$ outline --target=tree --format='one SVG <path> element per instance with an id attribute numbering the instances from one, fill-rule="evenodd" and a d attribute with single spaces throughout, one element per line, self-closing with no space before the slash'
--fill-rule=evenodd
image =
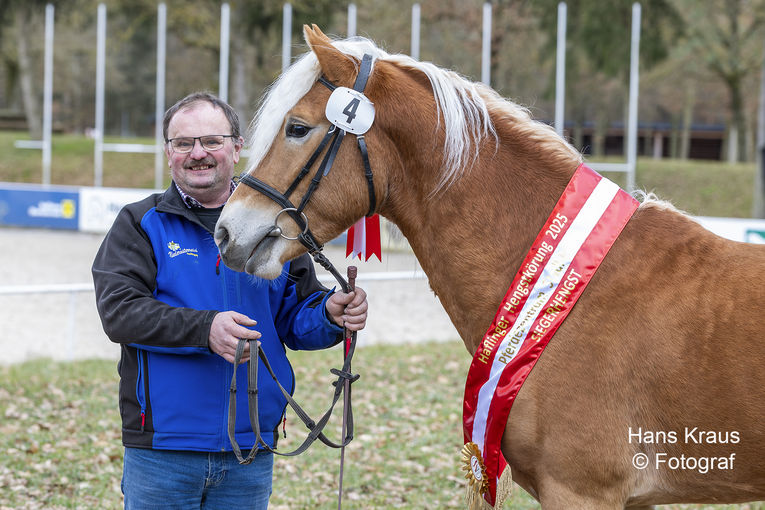
<path id="1" fill-rule="evenodd" d="M 252 117 L 254 105 L 268 85 L 276 79 L 281 71 L 281 41 L 284 0 L 262 0 L 258 2 L 243 0 L 231 0 L 233 73 L 232 80 L 231 103 L 247 119 Z M 292 35 L 293 47 L 297 41 L 302 43 L 302 26 L 306 23 L 314 23 L 325 28 L 330 25 L 335 17 L 347 9 L 348 0 L 294 0 L 290 2 L 292 9 Z"/>
<path id="2" fill-rule="evenodd" d="M 630 33 L 633 0 L 616 0 L 605 2 L 594 0 L 568 0 L 567 5 L 567 28 L 566 101 L 573 115 L 575 144 L 580 147 L 582 124 L 587 120 L 595 120 L 594 151 L 596 155 L 602 153 L 608 114 L 618 104 L 627 104 L 623 100 L 626 93 L 629 73 Z M 640 57 L 641 69 L 648 69 L 660 62 L 667 56 L 669 49 L 680 33 L 682 21 L 672 4 L 667 0 L 642 0 Z M 556 51 L 557 25 L 557 6 L 560 0 L 536 0 L 532 5 L 540 20 L 540 27 L 547 35 L 548 53 L 553 59 Z M 593 90 L 600 90 L 599 94 L 593 94 Z"/>
<path id="3" fill-rule="evenodd" d="M 15 86 L 17 81 L 20 86 L 22 102 L 30 135 L 34 140 L 42 137 L 42 124 L 39 93 L 36 83 L 32 54 L 34 46 L 30 36 L 35 33 L 34 26 L 43 26 L 45 4 L 51 4 L 55 6 L 68 6 L 73 0 L 6 0 L 0 3 L 0 42 L 10 35 L 6 29 L 11 26 L 11 32 L 15 36 L 16 56 L 6 52 L 4 65 L 8 72 L 7 76 L 11 81 L 6 84 L 6 91 L 12 90 Z"/>
<path id="4" fill-rule="evenodd" d="M 256 2 L 241 0 L 229 0 L 231 25 L 230 39 L 231 49 L 231 90 L 229 100 L 245 122 L 252 114 L 252 108 L 261 91 L 276 78 L 281 70 L 280 49 L 284 0 L 263 0 Z M 221 0 L 165 0 L 167 7 L 167 100 L 173 101 L 195 90 L 205 89 L 217 92 L 218 80 Z M 114 101 L 119 101 L 123 110 L 135 112 L 142 118 L 150 118 L 154 99 L 154 68 L 150 63 L 155 52 L 157 4 L 156 0 L 111 0 L 109 7 L 109 24 L 118 28 L 109 32 L 119 34 L 117 41 L 110 41 L 109 50 L 110 60 L 118 67 L 119 79 L 110 81 Z M 291 2 L 293 11 L 293 35 L 296 39 L 302 35 L 302 23 L 326 23 L 347 6 L 347 0 L 338 2 L 297 0 Z"/>
<path id="5" fill-rule="evenodd" d="M 674 0 L 685 21 L 686 28 L 686 36 L 683 42 L 691 48 L 695 58 L 704 63 L 707 68 L 727 89 L 729 101 L 729 120 L 731 129 L 736 133 L 738 161 L 747 161 L 746 141 L 747 127 L 745 111 L 744 90 L 745 80 L 758 71 L 762 61 L 762 42 L 765 35 L 765 0 L 707 0 L 700 2 L 693 0 Z"/>

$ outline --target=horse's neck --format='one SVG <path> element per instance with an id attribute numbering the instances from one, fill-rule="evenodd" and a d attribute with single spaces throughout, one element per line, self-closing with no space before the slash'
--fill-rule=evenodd
<path id="1" fill-rule="evenodd" d="M 493 319 L 499 305 L 523 259 L 566 185 L 569 176 L 560 177 L 570 170 L 556 171 L 518 162 L 500 149 L 487 164 L 477 163 L 473 169 L 450 187 L 432 198 L 426 198 L 414 188 L 399 191 L 399 196 L 390 198 L 399 205 L 390 216 L 407 238 L 429 279 L 431 288 L 439 298 L 470 352 L 474 352 Z M 410 169 L 414 175 L 423 176 L 429 169 Z M 576 169 L 576 161 L 568 165 Z"/>

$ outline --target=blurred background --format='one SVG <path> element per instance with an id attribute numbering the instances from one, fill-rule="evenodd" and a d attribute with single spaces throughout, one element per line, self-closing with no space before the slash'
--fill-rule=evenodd
<path id="1" fill-rule="evenodd" d="M 754 162 L 756 153 L 757 122 L 765 30 L 765 0 L 644 0 L 642 5 L 638 155 L 661 159 Z M 40 140 L 42 127 L 45 4 L 55 5 L 55 49 L 53 57 L 52 132 L 73 137 L 60 139 L 59 155 L 77 151 L 77 138 L 94 134 L 96 111 L 97 7 L 102 2 L 107 11 L 104 136 L 122 138 L 153 137 L 155 126 L 158 3 L 152 0 L 56 0 L 1 0 L 0 5 L 0 130 L 28 134 L 30 140 Z M 623 154 L 629 78 L 631 0 L 575 0 L 567 2 L 565 134 L 586 155 L 599 158 Z M 530 108 L 537 119 L 553 123 L 558 0 L 496 0 L 492 2 L 490 84 L 503 95 Z M 260 96 L 282 70 L 282 30 L 284 2 L 275 0 L 246 1 L 232 0 L 230 6 L 229 101 L 239 111 L 244 125 L 252 118 Z M 219 91 L 221 2 L 209 0 L 167 0 L 166 4 L 166 68 L 165 107 L 194 90 Z M 418 57 L 455 70 L 476 81 L 481 79 L 483 1 L 427 0 L 418 3 L 421 20 Z M 390 52 L 411 53 L 411 0 L 358 0 L 355 5 L 356 34 L 369 37 Z M 316 23 L 328 34 L 344 37 L 348 32 L 348 0 L 292 1 L 292 57 L 305 52 L 301 24 Z M 7 160 L 0 163 L 0 181 L 40 182 L 39 165 L 26 167 Z M 54 162 L 53 184 L 92 184 L 92 174 L 79 163 L 76 173 L 63 162 Z M 106 163 L 104 184 L 115 186 L 151 186 L 152 179 L 140 183 L 133 168 L 129 179 L 110 166 L 121 162 Z"/>

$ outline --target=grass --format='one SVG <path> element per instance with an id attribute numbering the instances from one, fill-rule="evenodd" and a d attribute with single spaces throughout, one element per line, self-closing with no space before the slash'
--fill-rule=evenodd
<path id="1" fill-rule="evenodd" d="M 640 158 L 637 163 L 636 178 L 636 188 L 657 194 L 660 198 L 671 201 L 675 206 L 693 215 L 707 216 L 748 218 L 752 216 L 754 176 L 755 168 L 754 163 L 732 164 L 716 161 L 655 160 L 650 158 Z M 624 186 L 625 174 L 606 174 L 607 177 Z"/>
<path id="2" fill-rule="evenodd" d="M 0 508 L 28 509 L 37 508 L 117 508 L 119 504 L 119 486 L 122 453 L 119 416 L 116 411 L 117 380 L 115 362 L 89 361 L 70 363 L 57 363 L 41 360 L 12 366 L 0 367 L 0 498 Z"/>
<path id="3" fill-rule="evenodd" d="M 421 508 L 463 509 L 464 482 L 457 462 L 462 444 L 461 421 L 461 399 L 470 358 L 460 341 L 398 346 L 371 346 L 358 349 L 353 368 L 362 377 L 354 386 L 355 440 L 346 448 L 343 509 L 368 509 Z M 62 363 L 40 360 L 0 368 L 0 509 L 121 509 L 120 483 L 122 455 L 117 398 L 118 378 L 114 361 L 85 361 Z M 300 457 L 276 459 L 273 494 L 270 508 L 277 510 L 320 510 L 336 508 L 339 452 L 317 443 Z M 326 351 L 291 353 L 298 381 L 296 398 L 314 417 L 324 410 L 331 397 L 329 368 L 340 366 L 340 352 L 337 348 Z M 288 438 L 279 444 L 283 451 L 292 450 L 305 437 L 304 426 L 290 414 L 287 425 Z M 744 505 L 675 505 L 662 508 L 669 510 L 765 510 L 765 504 Z M 505 509 L 519 510 L 538 509 L 538 504 L 517 486 Z M 327 430 L 330 439 L 339 439 L 341 410 L 336 412 Z"/>
<path id="4" fill-rule="evenodd" d="M 94 181 L 94 157 L 95 145 L 93 140 L 80 135 L 63 134 L 53 136 L 51 143 L 51 183 L 61 185 L 92 186 Z M 154 188 L 154 154 L 104 152 L 103 157 L 103 185 L 109 187 L 131 187 Z M 14 145 L 15 140 L 28 140 L 25 133 L 0 131 L 0 148 L 5 156 L 0 162 L 0 182 L 21 182 L 38 184 L 42 182 L 42 168 L 41 151 L 33 149 L 17 149 Z M 128 140 L 111 137 L 107 137 L 104 142 L 120 142 L 146 144 L 152 144 L 154 139 L 144 138 L 132 138 Z M 166 171 L 165 184 L 169 184 L 169 175 Z"/>
<path id="5" fill-rule="evenodd" d="M 655 193 L 681 209 L 695 215 L 731 217 L 750 217 L 752 213 L 753 190 L 755 165 L 751 163 L 730 165 L 722 162 L 704 161 L 656 160 L 648 158 L 639 158 L 636 172 L 636 184 L 638 188 Z M 93 184 L 94 141 L 80 135 L 54 135 L 52 142 L 52 158 L 51 179 L 53 184 L 88 186 Z M 104 156 L 104 186 L 117 187 L 139 187 L 152 188 L 154 184 L 154 154 L 117 153 L 107 152 Z M 14 140 L 29 138 L 22 132 L 0 132 L 0 148 L 5 156 L 0 161 L 0 181 L 40 183 L 42 171 L 40 150 L 14 149 Z M 626 183 L 624 174 L 605 174 L 623 187 Z M 152 144 L 152 139 L 129 139 L 122 142 Z M 170 183 L 166 174 L 165 184 Z M 121 141 L 115 138 L 106 141 Z M 240 171 L 245 163 L 240 163 Z"/>

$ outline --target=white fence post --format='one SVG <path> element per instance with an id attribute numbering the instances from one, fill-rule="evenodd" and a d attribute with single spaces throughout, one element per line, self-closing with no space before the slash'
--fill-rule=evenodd
<path id="1" fill-rule="evenodd" d="M 286 71 L 290 65 L 291 61 L 292 15 L 292 7 L 290 3 L 285 3 L 283 7 L 282 43 L 282 72 Z"/>
<path id="2" fill-rule="evenodd" d="M 230 26 L 230 7 L 228 3 L 221 4 L 221 23 L 220 46 L 219 81 L 219 94 L 220 99 L 226 102 L 228 101 L 229 56 Z"/>
<path id="3" fill-rule="evenodd" d="M 557 133 L 563 137 L 565 118 L 565 93 L 566 40 L 567 16 L 567 6 L 565 2 L 559 2 L 558 7 L 557 33 L 556 68 L 555 109 L 555 128 Z"/>
<path id="4" fill-rule="evenodd" d="M 488 2 L 483 4 L 482 56 L 481 81 L 490 87 L 491 57 L 491 38 L 492 16 L 492 4 Z"/>
<path id="5" fill-rule="evenodd" d="M 105 59 L 106 37 L 106 4 L 99 3 L 97 13 L 97 49 L 96 72 L 96 92 L 95 125 L 94 139 L 95 143 L 94 154 L 94 186 L 99 187 L 103 185 L 103 143 L 104 135 L 105 95 Z"/>
<path id="6" fill-rule="evenodd" d="M 155 107 L 155 189 L 161 189 L 163 181 L 163 133 L 162 124 L 165 107 L 165 80 L 166 46 L 166 5 L 161 2 L 158 6 L 157 43 L 156 97 Z"/>
<path id="7" fill-rule="evenodd" d="M 630 71 L 628 129 L 627 133 L 628 138 L 627 143 L 627 190 L 632 191 L 635 187 L 635 174 L 637 154 L 638 105 L 639 73 L 639 53 L 641 21 L 641 7 L 639 3 L 633 3 L 632 9 L 631 47 L 630 62 Z"/>
<path id="8" fill-rule="evenodd" d="M 45 41 L 44 64 L 43 122 L 42 165 L 42 184 L 46 186 L 51 184 L 51 151 L 52 123 L 52 103 L 53 81 L 53 53 L 54 31 L 54 17 L 55 9 L 52 4 L 47 4 L 45 11 Z"/>
<path id="9" fill-rule="evenodd" d="M 628 108 L 628 114 L 623 138 L 626 145 L 625 156 L 627 160 L 623 163 L 601 163 L 593 162 L 588 165 L 595 171 L 626 172 L 626 187 L 629 192 L 635 189 L 635 176 L 637 153 L 638 109 L 639 81 L 639 48 L 640 42 L 641 8 L 639 3 L 633 3 L 632 9 L 630 60 L 630 74 Z"/>
<path id="10" fill-rule="evenodd" d="M 765 59 L 762 63 L 760 75 L 759 101 L 757 117 L 757 136 L 755 178 L 753 205 L 753 217 L 757 218 L 761 218 L 765 217 Z"/>
<path id="11" fill-rule="evenodd" d="M 355 3 L 350 3 L 348 6 L 348 12 L 347 33 L 347 37 L 353 37 L 357 35 L 357 9 Z"/>
<path id="12" fill-rule="evenodd" d="M 410 55 L 414 60 L 419 60 L 420 56 L 420 3 L 415 3 L 412 7 L 412 23 L 411 36 Z"/>

